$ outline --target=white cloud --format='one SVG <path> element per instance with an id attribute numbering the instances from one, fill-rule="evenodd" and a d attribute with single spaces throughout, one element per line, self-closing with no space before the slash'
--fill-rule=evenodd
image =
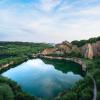
<path id="1" fill-rule="evenodd" d="M 40 0 L 40 6 L 39 4 L 40 9 L 44 10 L 45 11 L 50 11 L 54 9 L 54 7 L 55 7 L 60 4 L 60 2 L 63 0 Z"/>
<path id="2" fill-rule="evenodd" d="M 45 42 L 60 42 L 64 40 L 73 41 L 71 40 L 80 39 L 86 39 L 93 36 L 100 36 L 100 27 L 99 29 L 100 23 L 100 11 L 99 13 L 100 8 L 100 4 L 95 5 L 87 7 L 79 8 L 76 5 L 75 7 L 76 4 L 81 2 L 76 2 L 68 4 L 68 2 L 62 2 L 62 0 L 46 0 L 44 3 L 44 0 L 40 0 L 42 1 L 38 3 L 24 4 L 15 4 L 11 6 L 8 6 L 4 8 L 0 9 L 0 40 L 26 41 Z M 83 3 L 84 0 L 82 0 L 82 2 Z M 56 9 L 54 8 L 59 7 Z M 93 0 L 91 1 L 94 2 Z M 89 0 L 88 3 L 90 2 Z"/>

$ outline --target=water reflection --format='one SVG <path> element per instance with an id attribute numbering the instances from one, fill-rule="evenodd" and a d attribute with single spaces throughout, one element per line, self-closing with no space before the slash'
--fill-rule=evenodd
<path id="1" fill-rule="evenodd" d="M 82 79 L 82 77 L 79 73 L 80 69 L 80 66 L 78 70 L 78 66 L 77 68 L 73 63 L 71 66 L 71 63 L 67 64 L 65 62 L 59 61 L 59 63 L 58 64 L 55 60 L 53 63 L 53 61 L 37 59 L 32 59 L 34 60 L 29 60 L 26 62 L 18 66 L 7 71 L 2 74 L 2 75 L 12 79 L 13 80 L 14 80 L 21 86 L 23 90 L 32 95 L 34 95 L 40 97 L 48 98 L 48 97 L 50 98 L 51 96 L 51 98 L 55 96 L 60 92 L 66 89 L 68 89 L 72 87 L 75 83 L 76 82 L 80 79 Z M 63 70 L 60 70 L 60 69 L 61 66 L 61 69 L 66 68 Z M 78 74 L 75 74 L 76 72 Z M 72 67 L 70 68 L 67 67 Z M 74 71 L 75 73 L 73 73 Z M 46 64 L 47 63 L 49 64 Z M 64 74 L 63 72 L 64 71 Z"/>
<path id="2" fill-rule="evenodd" d="M 61 60 L 60 60 L 52 59 L 54 60 L 50 59 L 41 59 L 45 62 L 44 63 L 53 65 L 55 68 L 56 69 L 62 71 L 64 73 L 66 73 L 70 71 L 76 74 L 79 74 L 83 76 L 84 75 L 84 71 L 83 73 L 81 65 L 78 64 L 71 61 Z"/>

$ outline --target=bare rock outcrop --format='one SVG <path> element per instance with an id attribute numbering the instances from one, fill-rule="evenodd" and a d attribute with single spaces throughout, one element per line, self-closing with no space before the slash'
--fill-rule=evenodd
<path id="1" fill-rule="evenodd" d="M 92 44 L 93 52 L 94 56 L 100 56 L 100 41 L 96 41 L 98 42 Z"/>
<path id="2" fill-rule="evenodd" d="M 58 48 L 56 49 L 65 53 L 70 53 L 72 48 L 72 44 L 66 41 L 63 42 L 59 44 L 57 44 L 56 43 L 55 48 Z"/>
<path id="3" fill-rule="evenodd" d="M 56 44 L 54 48 L 52 48 L 44 49 L 42 53 L 40 53 L 44 55 L 55 54 L 62 54 L 60 55 L 70 53 L 74 51 L 75 52 L 80 52 L 79 48 L 76 46 L 74 46 L 70 43 L 66 41 L 63 42 L 59 44 Z"/>
<path id="4" fill-rule="evenodd" d="M 75 52 L 77 55 L 78 53 L 82 55 L 86 58 L 92 59 L 93 57 L 100 56 L 100 41 L 98 41 L 95 43 L 88 43 L 83 46 L 78 48 L 76 45 L 72 45 L 72 44 L 66 41 L 63 42 L 59 44 L 56 44 L 54 48 L 48 48 L 44 50 L 43 50 L 41 54 L 43 55 L 56 54 L 61 55 L 59 54 L 64 55 L 65 55 L 73 53 L 74 56 Z"/>
<path id="5" fill-rule="evenodd" d="M 91 44 L 89 43 L 85 45 L 82 47 L 81 46 L 81 51 L 84 57 L 87 58 L 91 59 L 96 56 L 100 56 L 100 41 L 95 42 L 97 43 L 93 43 Z"/>
<path id="6" fill-rule="evenodd" d="M 91 44 L 90 43 L 86 44 L 86 45 L 82 47 L 82 53 L 85 58 L 87 58 L 92 59 L 93 57 L 93 49 Z"/>
<path id="7" fill-rule="evenodd" d="M 45 55 L 52 54 L 57 51 L 56 50 L 55 48 L 46 48 L 48 49 L 44 49 L 41 54 Z"/>

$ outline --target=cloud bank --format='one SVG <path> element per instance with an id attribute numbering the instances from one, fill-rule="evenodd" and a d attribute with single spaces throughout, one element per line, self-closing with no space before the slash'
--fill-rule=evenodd
<path id="1" fill-rule="evenodd" d="M 87 39 L 90 37 L 100 36 L 100 27 L 99 29 L 100 23 L 100 1 L 98 0 L 53 0 L 0 0 L 0 41 L 23 41 L 42 42 L 50 42 L 55 43 L 60 42 L 66 40 L 70 41 L 74 40 Z"/>

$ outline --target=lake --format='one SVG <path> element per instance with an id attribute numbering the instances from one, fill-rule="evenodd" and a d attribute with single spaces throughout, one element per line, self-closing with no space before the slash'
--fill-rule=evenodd
<path id="1" fill-rule="evenodd" d="M 70 61 L 60 60 L 56 60 L 38 59 L 31 59 L 33 60 L 29 60 L 19 65 L 4 72 L 2 75 L 3 76 L 7 77 L 15 81 L 21 86 L 22 90 L 34 96 L 45 98 L 51 98 L 57 96 L 59 93 L 69 89 L 75 85 L 75 83 L 81 79 L 83 79 L 82 70 L 80 65 L 76 63 Z"/>

